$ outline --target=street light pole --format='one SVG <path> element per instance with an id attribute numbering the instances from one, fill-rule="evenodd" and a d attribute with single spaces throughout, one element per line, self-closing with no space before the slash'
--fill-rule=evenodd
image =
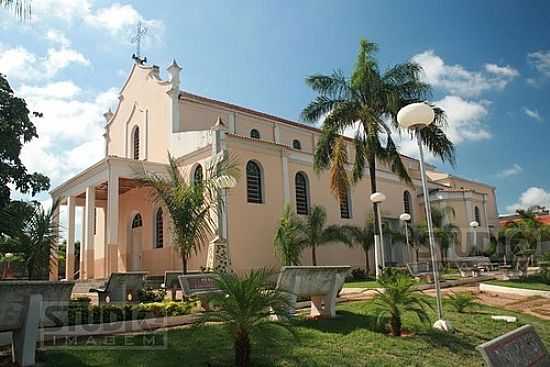
<path id="1" fill-rule="evenodd" d="M 400 215 L 400 219 L 405 225 L 406 244 L 407 248 L 408 261 L 411 262 L 411 251 L 409 242 L 408 225 L 408 221 L 412 220 L 410 214 L 406 213 L 404 213 Z"/>
<path id="2" fill-rule="evenodd" d="M 398 122 L 401 128 L 415 130 L 419 151 L 421 180 L 427 221 L 432 264 L 433 272 L 434 284 L 436 292 L 437 312 L 438 320 L 434 323 L 433 327 L 443 331 L 450 331 L 451 327 L 450 323 L 443 319 L 443 315 L 439 274 L 437 255 L 433 231 L 430 202 L 424 163 L 424 159 L 421 135 L 420 136 L 421 129 L 431 124 L 435 118 L 435 114 L 432 107 L 425 103 L 413 103 L 404 107 L 398 112 L 397 117 Z"/>
<path id="3" fill-rule="evenodd" d="M 375 259 L 376 275 L 376 279 L 379 279 L 385 267 L 384 246 L 382 226 L 381 215 L 381 203 L 386 200 L 386 196 L 380 192 L 376 192 L 370 195 L 370 199 L 376 207 L 378 226 L 378 236 L 375 235 Z"/>

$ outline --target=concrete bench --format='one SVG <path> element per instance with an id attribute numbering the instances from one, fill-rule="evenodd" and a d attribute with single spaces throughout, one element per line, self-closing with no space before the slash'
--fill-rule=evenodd
<path id="1" fill-rule="evenodd" d="M 172 300 L 176 300 L 176 293 L 179 288 L 180 290 L 180 286 L 179 281 L 177 277 L 185 274 L 181 271 L 165 271 L 164 280 L 162 284 L 161 285 L 161 289 L 172 292 L 171 293 L 171 298 Z"/>
<path id="2" fill-rule="evenodd" d="M 217 287 L 214 273 L 197 273 L 193 274 L 180 275 L 177 277 L 184 297 L 191 298 L 195 297 L 199 299 L 204 310 L 206 311 L 210 310 L 208 298 L 214 294 L 220 294 L 222 291 Z"/>
<path id="3" fill-rule="evenodd" d="M 292 315 L 295 311 L 297 298 L 310 298 L 311 302 L 310 317 L 323 317 L 332 318 L 336 316 L 336 300 L 338 292 L 343 286 L 345 279 L 352 266 L 286 266 L 282 268 L 277 281 L 276 289 L 287 292 L 291 309 L 289 310 Z"/>
<path id="4" fill-rule="evenodd" d="M 431 262 L 425 262 L 423 263 L 410 263 L 406 265 L 410 275 L 416 279 L 427 280 L 425 281 L 432 282 L 433 280 L 433 270 Z"/>
<path id="5" fill-rule="evenodd" d="M 479 277 L 481 270 L 477 267 L 466 266 L 458 262 L 455 264 L 462 278 L 474 277 Z"/>
<path id="6" fill-rule="evenodd" d="M 526 325 L 519 328 L 478 346 L 477 348 L 480 352 L 485 362 L 488 367 L 501 367 L 505 366 L 514 367 L 546 367 L 550 366 L 550 357 L 541 339 L 534 329 L 532 325 Z"/>
<path id="7" fill-rule="evenodd" d="M 98 294 L 99 304 L 106 303 L 135 303 L 139 302 L 138 295 L 138 291 L 144 289 L 144 279 L 147 272 L 128 272 L 124 273 L 112 273 L 109 279 L 103 287 L 97 288 L 91 288 L 88 292 L 95 292 Z"/>
<path id="8" fill-rule="evenodd" d="M 0 281 L 0 328 L 0 333 L 10 332 L 12 341 L 13 361 L 23 367 L 35 365 L 35 355 L 36 345 L 39 339 L 39 326 L 54 326 L 57 322 L 66 323 L 68 306 L 74 282 L 62 281 Z"/>

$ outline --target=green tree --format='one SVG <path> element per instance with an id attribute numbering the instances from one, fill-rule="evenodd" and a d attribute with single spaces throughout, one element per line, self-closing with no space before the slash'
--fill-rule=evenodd
<path id="1" fill-rule="evenodd" d="M 518 219 L 504 225 L 499 232 L 499 240 L 507 246 L 510 246 L 513 254 L 518 261 L 518 268 L 521 261 L 523 265 L 522 275 L 527 276 L 526 270 L 528 258 L 535 254 L 537 247 L 541 242 L 550 240 L 550 226 L 538 220 L 535 212 L 527 210 L 517 210 Z"/>
<path id="2" fill-rule="evenodd" d="M 303 224 L 297 216 L 291 206 L 288 203 L 284 208 L 280 219 L 278 228 L 274 238 L 274 243 L 275 251 L 284 266 L 288 266 L 299 265 L 301 262 L 301 255 L 307 240 L 304 234 L 303 228 Z"/>
<path id="3" fill-rule="evenodd" d="M 197 253 L 206 245 L 213 234 L 215 226 L 213 213 L 220 207 L 220 189 L 234 185 L 239 173 L 235 158 L 218 157 L 210 161 L 206 166 L 206 174 L 201 182 L 187 182 L 177 165 L 176 159 L 169 155 L 169 167 L 167 176 L 144 173 L 141 179 L 144 184 L 153 188 L 154 198 L 164 204 L 172 220 L 174 232 L 174 242 L 180 253 L 184 273 L 188 272 L 188 260 L 192 255 Z"/>
<path id="4" fill-rule="evenodd" d="M 0 73 L 0 135 L 2 138 L 0 140 L 0 211 L 9 203 L 11 190 L 13 188 L 23 193 L 30 193 L 34 196 L 38 192 L 49 189 L 49 179 L 38 173 L 28 173 L 26 168 L 20 160 L 20 156 L 21 150 L 24 144 L 29 142 L 34 138 L 38 137 L 35 126 L 31 121 L 29 117 L 29 111 L 24 100 L 15 96 L 6 78 Z M 37 112 L 33 114 L 40 116 Z"/>
<path id="5" fill-rule="evenodd" d="M 0 252 L 4 253 L 11 252 L 23 258 L 29 279 L 36 279 L 47 278 L 48 274 L 48 270 L 50 266 L 57 266 L 57 257 L 51 256 L 57 245 L 59 236 L 58 215 L 56 210 L 59 205 L 58 201 L 53 203 L 51 209 L 45 210 L 38 202 L 13 202 L 3 211 L 3 215 L 9 215 L 15 224 L 8 227 L 4 234 L 0 239 Z"/>
<path id="6" fill-rule="evenodd" d="M 290 317 L 288 311 L 290 306 L 287 294 L 270 286 L 271 273 L 265 270 L 253 270 L 242 276 L 232 273 L 221 273 L 217 275 L 216 280 L 217 287 L 223 292 L 210 298 L 216 306 L 214 311 L 203 313 L 197 323 L 201 325 L 214 322 L 219 323 L 229 332 L 233 339 L 234 351 L 234 364 L 238 367 L 247 367 L 251 365 L 252 337 L 270 337 L 273 328 L 280 328 L 288 331 L 293 334 L 292 325 L 284 321 L 272 321 L 271 316 L 277 316 L 285 320 Z"/>
<path id="7" fill-rule="evenodd" d="M 389 323 L 390 331 L 393 336 L 401 336 L 402 330 L 402 317 L 405 312 L 414 312 L 422 322 L 429 322 L 429 318 L 426 310 L 426 306 L 430 308 L 430 304 L 422 297 L 421 291 L 415 288 L 416 282 L 410 277 L 398 271 L 391 269 L 386 269 L 383 274 L 378 280 L 383 290 L 375 290 L 376 294 L 373 300 L 377 308 L 378 322 L 381 323 L 389 318 Z"/>
<path id="8" fill-rule="evenodd" d="M 28 18 L 31 14 L 31 0 L 0 0 L 0 7 L 3 7 L 13 12 L 19 19 L 23 20 Z"/>
<path id="9" fill-rule="evenodd" d="M 442 261 L 446 261 L 446 254 L 449 248 L 457 241 L 459 228 L 455 224 L 451 223 L 455 216 L 454 208 L 448 207 L 443 208 L 431 206 L 431 212 L 434 238 L 439 246 L 442 257 Z M 416 239 L 415 244 L 423 244 L 429 247 L 429 236 L 427 223 L 425 222 L 417 225 L 412 237 Z"/>
<path id="10" fill-rule="evenodd" d="M 316 74 L 306 78 L 306 83 L 319 95 L 302 111 L 302 116 L 305 121 L 315 123 L 324 118 L 322 125 L 322 132 L 314 156 L 314 166 L 317 171 L 331 168 L 331 186 L 335 194 L 340 197 L 348 192 L 350 181 L 344 164 L 347 160 L 342 134 L 345 129 L 354 128 L 355 132 L 354 142 L 355 152 L 351 182 L 356 183 L 363 177 L 365 165 L 368 165 L 371 191 L 377 192 L 376 172 L 377 162 L 387 164 L 391 170 L 407 183 L 412 182 L 402 161 L 394 139 L 393 131 L 401 132 L 397 120 L 397 113 L 405 105 L 427 99 L 431 93 L 430 86 L 420 81 L 421 66 L 410 62 L 396 65 L 381 73 L 374 55 L 378 45 L 362 39 L 355 67 L 350 79 L 345 77 L 342 72 L 336 71 L 329 75 Z M 454 145 L 447 137 L 442 129 L 446 121 L 444 111 L 435 107 L 435 122 L 419 132 L 419 137 L 431 153 L 443 160 L 454 163 Z M 375 221 L 374 234 L 378 235 L 378 218 L 377 207 L 373 204 Z"/>
<path id="11" fill-rule="evenodd" d="M 326 226 L 327 217 L 326 210 L 321 206 L 313 206 L 308 216 L 300 224 L 300 229 L 302 232 L 305 239 L 304 244 L 307 247 L 311 248 L 312 262 L 313 266 L 317 266 L 316 248 L 322 245 L 330 243 L 340 242 L 351 245 L 351 241 L 341 225 L 334 225 Z"/>

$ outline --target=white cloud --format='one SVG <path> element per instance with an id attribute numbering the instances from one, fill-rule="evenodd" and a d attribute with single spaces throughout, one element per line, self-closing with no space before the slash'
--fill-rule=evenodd
<path id="1" fill-rule="evenodd" d="M 520 195 L 519 200 L 515 203 L 507 207 L 507 211 L 513 212 L 518 209 L 527 209 L 530 207 L 538 205 L 548 207 L 550 207 L 550 193 L 545 191 L 545 189 L 538 187 L 530 187 L 524 192 Z"/>
<path id="2" fill-rule="evenodd" d="M 42 112 L 44 117 L 32 119 L 36 126 L 39 137 L 24 146 L 21 155 L 22 161 L 30 171 L 36 171 L 46 174 L 51 180 L 53 187 L 104 157 L 104 140 L 102 136 L 105 123 L 103 113 L 110 107 L 114 106 L 117 100 L 118 94 L 114 88 L 90 98 L 79 98 L 81 94 L 80 88 L 70 81 L 49 84 L 43 87 L 23 86 L 15 92 L 26 99 L 30 110 Z M 63 85 L 67 88 L 67 92 L 62 92 Z"/>
<path id="3" fill-rule="evenodd" d="M 39 87 L 24 85 L 18 88 L 18 93 L 23 96 L 34 99 L 41 98 L 54 98 L 59 99 L 72 98 L 79 94 L 81 90 L 78 86 L 71 81 L 62 81 L 58 82 L 55 82 L 48 84 L 45 86 Z"/>
<path id="4" fill-rule="evenodd" d="M 515 163 L 512 166 L 512 167 L 502 170 L 498 175 L 500 177 L 508 177 L 518 175 L 522 173 L 523 171 L 523 169 L 519 164 Z"/>
<path id="5" fill-rule="evenodd" d="M 522 109 L 526 116 L 527 115 L 529 117 L 538 121 L 541 122 L 543 119 L 538 110 L 533 110 L 526 107 L 523 107 Z"/>
<path id="6" fill-rule="evenodd" d="M 64 33 L 58 30 L 52 29 L 51 29 L 47 31 L 46 35 L 46 39 L 59 46 L 65 48 L 70 46 L 70 42 Z"/>
<path id="7" fill-rule="evenodd" d="M 516 70 L 509 66 L 499 66 L 495 64 L 485 64 L 485 72 L 477 71 L 469 71 L 461 65 L 447 65 L 442 58 L 435 54 L 433 50 L 428 50 L 412 57 L 411 61 L 419 64 L 424 70 L 423 77 L 426 82 L 437 88 L 443 89 L 454 95 L 467 97 L 478 96 L 484 92 L 494 90 L 502 90 L 513 79 L 519 74 Z"/>
<path id="8" fill-rule="evenodd" d="M 445 130 L 450 140 L 455 144 L 459 144 L 465 141 L 472 141 L 485 140 L 490 138 L 491 134 L 483 123 L 484 118 L 487 116 L 489 102 L 485 101 L 472 101 L 466 100 L 458 96 L 447 96 L 442 99 L 433 103 L 440 107 L 446 112 L 448 125 Z"/>
<path id="9" fill-rule="evenodd" d="M 46 56 L 40 57 L 34 54 L 23 47 L 7 48 L 0 47 L 0 72 L 6 75 L 10 80 L 33 81 L 49 79 L 54 77 L 58 72 L 72 64 L 78 64 L 86 66 L 90 65 L 90 61 L 77 51 L 73 49 L 63 47 L 56 49 L 52 48 L 48 49 Z"/>
<path id="10" fill-rule="evenodd" d="M 536 69 L 546 77 L 550 77 L 550 50 L 538 50 L 540 51 L 533 52 L 528 54 L 528 61 L 535 66 Z"/>
<path id="11" fill-rule="evenodd" d="M 138 22 L 142 22 L 145 27 L 149 29 L 148 36 L 144 41 L 144 46 L 147 46 L 152 41 L 159 41 L 164 29 L 164 25 L 162 21 L 155 19 L 146 19 L 132 4 L 123 4 L 116 2 L 108 6 L 95 8 L 93 2 L 89 0 L 40 0 L 33 4 L 33 22 L 45 22 L 50 18 L 60 19 L 69 23 L 80 22 L 94 28 L 107 32 L 122 42 L 129 43 L 131 35 L 135 32 L 135 28 Z"/>
<path id="12" fill-rule="evenodd" d="M 485 68 L 487 72 L 500 76 L 507 77 L 515 77 L 519 76 L 519 72 L 515 69 L 508 65 L 506 66 L 499 66 L 495 64 L 485 64 Z"/>

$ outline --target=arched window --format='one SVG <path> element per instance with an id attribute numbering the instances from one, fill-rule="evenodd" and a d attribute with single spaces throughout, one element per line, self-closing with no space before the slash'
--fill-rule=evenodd
<path id="1" fill-rule="evenodd" d="M 349 191 L 345 193 L 340 195 L 340 212 L 341 218 L 347 219 L 351 218 L 350 192 Z"/>
<path id="2" fill-rule="evenodd" d="M 481 218 L 480 211 L 479 207 L 476 206 L 474 209 L 474 214 L 475 220 L 480 226 L 481 224 Z"/>
<path id="3" fill-rule="evenodd" d="M 252 129 L 250 132 L 250 137 L 254 139 L 260 139 L 260 134 L 258 130 L 256 129 Z"/>
<path id="4" fill-rule="evenodd" d="M 304 173 L 298 172 L 295 177 L 296 204 L 296 208 L 297 214 L 304 215 L 309 215 L 309 199 L 308 184 L 307 179 Z"/>
<path id="5" fill-rule="evenodd" d="M 404 212 L 410 214 L 412 214 L 411 207 L 411 196 L 409 191 L 404 191 L 403 196 L 403 204 Z"/>
<path id="6" fill-rule="evenodd" d="M 297 150 L 301 150 L 301 142 L 299 140 L 295 139 L 294 139 L 292 143 L 293 148 Z"/>
<path id="7" fill-rule="evenodd" d="M 135 160 L 139 160 L 140 152 L 140 143 L 139 128 L 140 127 L 136 126 L 133 131 L 132 139 L 133 145 L 133 159 Z"/>
<path id="8" fill-rule="evenodd" d="M 155 248 L 162 248 L 163 246 L 163 213 L 162 208 L 159 208 L 156 213 L 155 220 Z"/>
<path id="9" fill-rule="evenodd" d="M 197 165 L 194 171 L 193 178 L 193 183 L 196 185 L 202 183 L 203 177 L 203 169 L 201 165 Z"/>
<path id="10" fill-rule="evenodd" d="M 139 213 L 135 215 L 132 221 L 132 229 L 140 227 L 142 227 L 143 223 L 142 222 L 142 218 L 140 214 Z"/>
<path id="11" fill-rule="evenodd" d="M 262 182 L 262 175 L 261 170 L 258 164 L 253 161 L 249 161 L 246 166 L 247 184 L 247 198 L 249 203 L 263 203 Z"/>

